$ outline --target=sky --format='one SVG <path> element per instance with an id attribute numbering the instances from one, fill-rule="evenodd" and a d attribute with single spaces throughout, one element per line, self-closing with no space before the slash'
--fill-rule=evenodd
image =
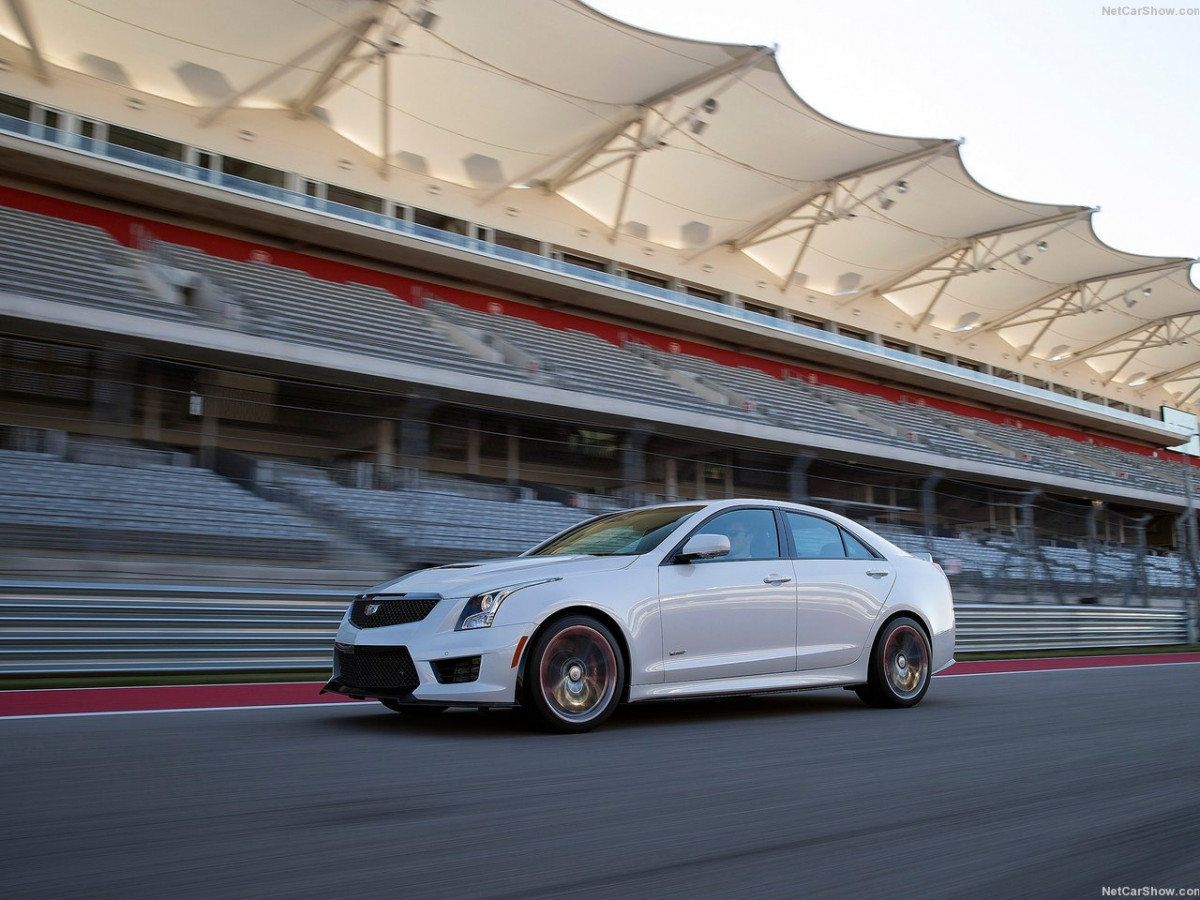
<path id="1" fill-rule="evenodd" d="M 910 136 L 966 139 L 961 154 L 970 173 L 988 189 L 1023 200 L 1101 207 L 1092 222 L 1100 239 L 1122 251 L 1161 256 L 1200 257 L 1200 0 L 1176 7 L 1164 0 L 1151 5 L 1075 0 L 728 0 L 586 0 L 599 11 L 644 28 L 704 40 L 778 46 L 777 59 L 793 88 L 807 103 L 833 119 L 867 130 Z M 1192 8 L 1194 16 L 1154 14 L 1155 10 Z"/>

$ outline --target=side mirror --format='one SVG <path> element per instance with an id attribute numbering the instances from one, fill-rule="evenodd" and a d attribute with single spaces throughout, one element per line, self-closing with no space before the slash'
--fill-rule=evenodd
<path id="1" fill-rule="evenodd" d="M 730 553 L 731 547 L 729 537 L 723 534 L 699 534 L 691 537 L 676 556 L 676 561 L 685 563 L 703 559 L 711 559 L 726 556 Z"/>

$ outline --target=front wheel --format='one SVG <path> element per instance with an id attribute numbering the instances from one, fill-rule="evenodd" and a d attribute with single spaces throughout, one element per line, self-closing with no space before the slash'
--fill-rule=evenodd
<path id="1" fill-rule="evenodd" d="M 872 649 L 868 672 L 869 683 L 855 688 L 856 693 L 867 704 L 875 707 L 894 708 L 915 706 L 923 697 L 929 685 L 931 653 L 929 643 L 921 626 L 913 619 L 902 617 L 890 622 L 879 635 Z"/>
<path id="2" fill-rule="evenodd" d="M 569 616 L 554 623 L 537 637 L 527 663 L 524 702 L 537 724 L 550 731 L 562 733 L 578 733 L 593 729 L 609 718 L 620 701 L 624 689 L 625 671 L 617 640 L 606 626 L 591 616 Z"/>

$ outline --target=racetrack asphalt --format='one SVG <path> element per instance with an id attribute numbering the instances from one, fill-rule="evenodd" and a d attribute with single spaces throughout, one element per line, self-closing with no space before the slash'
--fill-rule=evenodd
<path id="1" fill-rule="evenodd" d="M 373 703 L 1 720 L 0 888 L 6 898 L 496 898 L 618 898 L 1102 897 L 1104 888 L 1200 890 L 1200 664 L 1058 670 L 936 679 L 922 705 L 910 710 L 872 711 L 844 690 L 624 708 L 600 730 L 575 737 L 527 732 L 516 713 L 452 711 L 433 720 L 411 719 Z"/>

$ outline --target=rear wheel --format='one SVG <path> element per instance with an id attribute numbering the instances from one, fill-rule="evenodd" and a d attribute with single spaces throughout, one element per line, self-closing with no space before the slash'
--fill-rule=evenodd
<path id="1" fill-rule="evenodd" d="M 855 688 L 856 693 L 868 705 L 887 708 L 912 707 L 921 701 L 929 685 L 931 653 L 928 640 L 921 626 L 913 619 L 901 617 L 888 623 L 878 637 L 872 649 L 868 672 L 869 683 Z"/>
<path id="2" fill-rule="evenodd" d="M 426 718 L 438 715 L 447 710 L 448 706 L 436 705 L 406 705 L 397 700 L 389 698 L 380 698 L 380 702 L 389 709 L 411 717 Z"/>
<path id="3" fill-rule="evenodd" d="M 554 623 L 537 638 L 527 661 L 524 704 L 538 725 L 549 731 L 564 733 L 578 733 L 594 729 L 612 715 L 623 693 L 625 677 L 624 664 L 616 638 L 606 626 L 591 616 L 569 616 Z"/>

